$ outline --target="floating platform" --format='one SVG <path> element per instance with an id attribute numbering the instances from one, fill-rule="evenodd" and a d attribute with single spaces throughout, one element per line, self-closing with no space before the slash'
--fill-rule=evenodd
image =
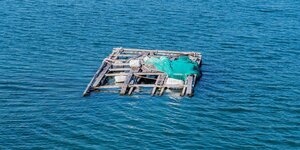
<path id="1" fill-rule="evenodd" d="M 122 95 L 130 95 L 143 89 L 149 89 L 150 87 L 149 93 L 154 96 L 155 95 L 163 96 L 165 89 L 170 89 L 180 93 L 180 96 L 193 96 L 193 90 L 197 81 L 201 76 L 201 71 L 200 75 L 192 74 L 187 76 L 186 80 L 181 83 L 171 83 L 173 84 L 168 83 L 168 76 L 166 73 L 158 71 L 154 66 L 148 65 L 144 63 L 145 57 L 155 57 L 159 58 L 162 56 L 167 56 L 170 60 L 174 60 L 180 56 L 188 56 L 190 60 L 197 63 L 200 71 L 202 60 L 202 56 L 200 53 L 192 52 L 184 52 L 164 50 L 149 50 L 141 49 L 119 48 L 113 48 L 112 53 L 108 57 L 104 59 L 101 65 L 87 86 L 82 96 L 88 96 L 91 92 L 112 91 L 118 91 Z M 138 66 L 133 60 L 138 60 Z"/>

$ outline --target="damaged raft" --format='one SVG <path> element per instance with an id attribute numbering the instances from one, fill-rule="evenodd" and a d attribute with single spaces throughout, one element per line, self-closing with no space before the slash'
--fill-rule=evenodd
<path id="1" fill-rule="evenodd" d="M 197 81 L 201 76 L 200 66 L 201 67 L 202 58 L 200 53 L 192 52 L 184 52 L 160 50 L 129 49 L 127 48 L 114 48 L 109 57 L 105 58 L 97 71 L 84 91 L 83 96 L 87 96 L 93 91 L 105 91 L 114 89 L 119 91 L 121 95 L 130 95 L 134 92 L 138 92 L 144 89 L 150 88 L 151 95 L 162 95 L 166 89 L 169 89 L 180 92 L 180 96 L 193 96 L 193 89 Z"/>

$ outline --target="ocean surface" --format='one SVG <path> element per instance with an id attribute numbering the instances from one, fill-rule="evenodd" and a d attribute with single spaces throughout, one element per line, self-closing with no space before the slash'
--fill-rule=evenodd
<path id="1" fill-rule="evenodd" d="M 113 0 L 105 1 L 59 0 L 39 1 L 19 0 L 0 0 L 0 149 L 280 149 L 300 149 L 300 4 L 300 0 L 233 0 L 229 1 L 213 0 L 194 0 L 186 1 L 180 0 L 164 1 L 144 0 Z M 103 59 L 110 53 L 113 47 L 160 49 L 201 52 L 203 56 L 202 77 L 197 84 L 194 98 L 179 97 L 171 93 L 161 97 L 144 94 L 129 96 L 121 96 L 117 93 L 95 93 L 88 97 L 82 97 L 82 93 Z"/>

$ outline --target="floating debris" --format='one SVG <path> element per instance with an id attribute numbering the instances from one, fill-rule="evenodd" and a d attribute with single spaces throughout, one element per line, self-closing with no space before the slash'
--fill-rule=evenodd
<path id="1" fill-rule="evenodd" d="M 193 96 L 193 89 L 197 80 L 201 77 L 201 73 L 200 69 L 202 60 L 201 54 L 194 52 L 184 52 L 161 50 L 148 50 L 140 49 L 118 48 L 114 48 L 112 52 L 108 57 L 104 59 L 101 65 L 87 86 L 82 96 L 87 96 L 93 91 L 97 91 L 118 90 L 121 95 L 130 95 L 134 92 L 138 92 L 142 89 L 146 88 L 151 89 L 151 95 L 163 95 L 165 90 L 168 89 L 176 91 L 179 91 L 181 96 Z"/>

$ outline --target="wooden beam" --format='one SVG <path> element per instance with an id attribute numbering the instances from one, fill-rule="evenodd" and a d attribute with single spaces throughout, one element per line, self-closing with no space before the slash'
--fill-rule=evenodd
<path id="1" fill-rule="evenodd" d="M 126 79 L 121 88 L 120 94 L 123 95 L 125 95 L 127 91 L 128 85 L 130 82 L 133 76 L 133 71 L 129 71 L 131 72 L 127 75 Z"/>
<path id="2" fill-rule="evenodd" d="M 180 96 L 184 96 L 186 92 L 187 86 L 184 86 L 181 93 L 180 92 Z M 187 85 L 187 81 L 185 81 L 185 85 Z"/>
<path id="3" fill-rule="evenodd" d="M 162 75 L 166 73 L 156 72 L 140 72 L 138 73 L 133 73 L 136 75 Z"/>
<path id="4" fill-rule="evenodd" d="M 137 82 L 141 79 L 139 78 L 135 75 L 131 78 L 133 78 L 130 83 L 129 86 L 134 84 L 139 83 Z M 130 96 L 136 87 L 130 87 L 128 92 L 128 96 L 129 94 Z M 132 70 L 133 74 L 137 73 L 141 71 L 141 70 L 140 66 L 139 68 L 137 68 L 134 70 Z"/>
<path id="5" fill-rule="evenodd" d="M 151 95 L 152 96 L 154 96 L 155 92 L 156 92 L 157 86 L 161 77 L 161 75 L 159 75 L 156 80 L 155 85 L 152 90 Z"/>
<path id="6" fill-rule="evenodd" d="M 106 76 L 126 76 L 130 74 L 128 73 L 120 72 L 122 73 L 108 73 L 104 75 Z"/>
<path id="7" fill-rule="evenodd" d="M 128 96 L 129 94 L 130 96 L 136 87 L 132 86 L 130 86 L 131 84 L 132 85 L 138 83 L 141 78 L 133 77 L 136 78 L 132 80 L 130 84 L 130 85 L 129 84 L 130 87 L 128 92 Z"/>
<path id="8" fill-rule="evenodd" d="M 135 87 L 130 87 L 128 93 L 128 95 L 131 95 Z"/>
<path id="9" fill-rule="evenodd" d="M 114 63 L 111 65 L 116 66 L 129 66 L 129 63 Z"/>
<path id="10" fill-rule="evenodd" d="M 130 68 L 110 68 L 109 71 L 130 71 L 132 69 Z"/>
<path id="11" fill-rule="evenodd" d="M 120 54 L 117 56 L 122 57 L 133 57 L 137 55 L 138 54 Z"/>
<path id="12" fill-rule="evenodd" d="M 132 73 L 135 75 L 140 75 L 138 76 L 145 75 L 161 75 L 165 73 L 151 72 L 140 72 L 138 73 Z M 108 73 L 104 76 L 126 76 L 130 74 L 128 73 L 126 73 L 122 72 L 120 73 Z"/>
<path id="13" fill-rule="evenodd" d="M 148 84 L 134 84 L 136 85 L 131 85 L 129 86 L 142 87 L 153 87 L 157 86 L 159 88 L 163 87 L 168 88 L 182 88 L 185 86 L 183 85 L 178 84 L 166 85 L 168 84 L 162 85 Z"/>
<path id="14" fill-rule="evenodd" d="M 100 86 L 92 87 L 95 89 L 99 89 L 97 90 L 102 89 L 107 89 L 116 88 L 120 88 L 120 86 L 118 85 L 104 85 Z"/>
<path id="15" fill-rule="evenodd" d="M 185 51 L 181 52 L 172 50 L 155 50 L 141 49 L 125 48 L 123 48 L 124 52 L 130 51 L 135 52 L 144 52 L 146 51 L 160 53 L 166 53 L 181 54 L 187 54 L 194 55 L 196 54 L 194 53 L 199 54 L 201 53 L 193 52 L 183 52 Z M 118 48 L 113 48 L 116 49 Z"/>
<path id="16" fill-rule="evenodd" d="M 123 48 L 117 48 L 117 49 L 113 50 L 113 52 L 112 52 L 112 57 L 110 57 L 111 59 L 118 59 L 118 56 L 124 51 Z M 113 57 L 114 57 L 114 58 Z"/>
<path id="17" fill-rule="evenodd" d="M 122 85 L 103 85 L 99 86 L 93 87 L 93 89 L 103 89 L 118 88 L 122 88 Z M 128 87 L 138 87 L 151 88 L 157 86 L 154 84 L 134 84 L 132 85 L 128 85 Z M 156 87 L 161 88 L 183 88 L 186 86 L 182 85 L 163 85 L 159 86 L 159 85 Z"/>
<path id="18" fill-rule="evenodd" d="M 102 80 L 105 76 L 105 75 L 108 71 L 111 66 L 111 64 L 110 63 L 106 63 L 106 65 L 102 70 L 98 77 L 96 79 L 94 83 L 93 82 L 93 87 L 97 86 L 101 84 Z"/>
<path id="19" fill-rule="evenodd" d="M 162 87 L 160 91 L 159 96 L 162 96 L 166 88 L 167 87 Z"/>
<path id="20" fill-rule="evenodd" d="M 189 96 L 193 96 L 193 90 L 194 76 L 193 75 L 189 75 L 187 78 L 187 85 L 186 94 Z"/>
<path id="21" fill-rule="evenodd" d="M 161 85 L 164 87 L 161 87 L 160 91 L 159 96 L 163 95 L 165 89 L 166 89 L 165 85 L 164 85 L 167 79 L 167 76 L 165 76 L 165 78 L 163 80 Z"/>
<path id="22" fill-rule="evenodd" d="M 162 86 L 163 85 L 166 78 L 166 76 L 167 75 L 163 74 L 161 75 L 160 75 L 157 77 L 155 85 L 151 93 L 152 96 L 155 95 L 156 91 L 158 87 L 158 86 Z M 165 87 L 160 87 L 163 88 Z"/>
<path id="23" fill-rule="evenodd" d="M 125 62 L 125 63 L 129 60 L 127 59 L 107 59 L 108 61 L 113 62 Z"/>
<path id="24" fill-rule="evenodd" d="M 91 88 L 91 87 L 95 80 L 98 76 L 100 73 L 100 72 L 103 68 L 106 62 L 104 61 L 106 60 L 103 60 L 101 65 L 96 72 L 93 77 L 90 81 L 83 93 L 83 96 L 85 96 L 89 95 Z"/>
<path id="25" fill-rule="evenodd" d="M 154 84 L 134 84 L 136 85 L 131 85 L 129 86 L 138 87 L 146 87 L 144 88 L 150 87 L 148 88 L 153 87 L 156 85 Z"/>

